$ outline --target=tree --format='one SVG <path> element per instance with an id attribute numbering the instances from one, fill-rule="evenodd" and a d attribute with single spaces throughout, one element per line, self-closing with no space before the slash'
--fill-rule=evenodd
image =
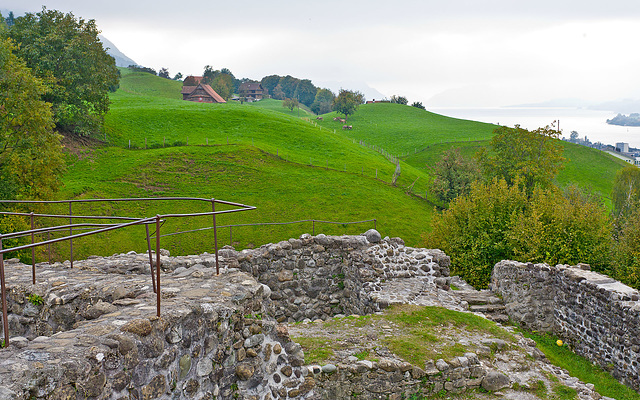
<path id="1" fill-rule="evenodd" d="M 182 79 L 183 78 L 183 74 L 180 72 L 179 72 L 173 77 L 174 78 L 172 79 L 177 81 Z"/>
<path id="2" fill-rule="evenodd" d="M 300 80 L 289 75 L 281 78 L 279 82 L 279 86 L 284 94 L 285 98 L 294 98 L 296 89 L 300 81 Z"/>
<path id="3" fill-rule="evenodd" d="M 158 76 L 166 79 L 170 79 L 169 73 L 168 69 L 163 67 L 163 68 L 160 69 L 158 73 Z"/>
<path id="4" fill-rule="evenodd" d="M 59 186 L 59 177 L 62 172 L 64 163 L 60 140 L 60 136 L 53 131 L 54 122 L 50 104 L 41 100 L 47 89 L 41 81 L 32 75 L 25 63 L 13 54 L 15 47 L 9 39 L 0 38 L 0 183 L 0 198 L 11 199 L 50 199 Z"/>
<path id="5" fill-rule="evenodd" d="M 283 102 L 283 107 L 290 109 L 290 111 L 292 111 L 297 107 L 299 107 L 299 103 L 297 99 L 286 98 Z"/>
<path id="6" fill-rule="evenodd" d="M 336 96 L 331 90 L 324 88 L 326 89 L 319 89 L 316 94 L 314 101 L 310 107 L 313 112 L 318 115 L 327 113 L 332 110 L 332 104 Z"/>
<path id="7" fill-rule="evenodd" d="M 640 204 L 640 169 L 634 166 L 627 166 L 617 172 L 614 181 L 612 192 L 613 213 L 616 218 L 625 220 L 636 210 Z"/>
<path id="8" fill-rule="evenodd" d="M 272 75 L 268 76 L 262 77 L 261 84 L 264 90 L 266 90 L 269 95 L 272 96 L 275 94 L 273 92 L 275 88 L 279 83 L 281 77 L 277 75 Z"/>
<path id="9" fill-rule="evenodd" d="M 412 103 L 411 106 L 414 107 L 424 110 L 425 110 L 425 108 L 421 102 L 415 101 L 417 102 Z"/>
<path id="10" fill-rule="evenodd" d="M 334 99 L 333 106 L 333 110 L 344 115 L 346 120 L 350 114 L 352 116 L 359 107 L 359 105 L 364 103 L 364 95 L 360 92 L 341 89 L 339 95 Z"/>
<path id="11" fill-rule="evenodd" d="M 571 131 L 570 136 L 570 141 L 573 142 L 577 142 L 579 134 L 577 131 Z"/>
<path id="12" fill-rule="evenodd" d="M 406 105 L 408 104 L 408 101 L 406 97 L 400 96 L 392 95 L 390 101 L 392 103 Z"/>
<path id="13" fill-rule="evenodd" d="M 480 175 L 479 167 L 474 159 L 468 160 L 461 155 L 459 148 L 451 148 L 443 153 L 435 168 L 434 175 L 434 180 L 432 184 L 432 190 L 436 197 L 447 204 L 459 196 L 468 194 L 470 192 L 472 183 L 479 179 Z"/>
<path id="14" fill-rule="evenodd" d="M 305 79 L 300 81 L 299 82 L 294 93 L 294 97 L 301 103 L 309 107 L 311 106 L 315 99 L 318 89 L 314 86 L 310 80 Z"/>
<path id="15" fill-rule="evenodd" d="M 30 13 L 15 19 L 15 24 L 8 31 L 8 35 L 20 46 L 13 50 L 16 55 L 24 60 L 35 76 L 40 78 L 49 87 L 41 99 L 52 104 L 52 108 L 58 129 L 87 135 L 101 130 L 104 116 L 109 108 L 108 88 L 119 82 L 114 58 L 107 54 L 98 36 L 99 32 L 94 20 L 77 19 L 71 13 L 65 14 L 59 11 L 44 8 L 37 14 Z"/>
<path id="16" fill-rule="evenodd" d="M 517 125 L 513 128 L 503 126 L 494 130 L 494 135 L 491 142 L 491 153 L 484 150 L 479 153 L 479 159 L 488 176 L 504 179 L 510 185 L 519 182 L 530 195 L 535 186 L 550 187 L 555 177 L 562 166 L 564 159 L 562 155 L 563 147 L 557 139 L 561 133 L 551 127 L 539 128 L 533 131 L 529 131 Z"/>
<path id="17" fill-rule="evenodd" d="M 274 99 L 283 100 L 286 98 L 285 93 L 284 93 L 280 84 L 277 84 L 273 90 L 272 97 Z"/>
<path id="18" fill-rule="evenodd" d="M 224 73 L 220 73 L 214 78 L 210 85 L 218 94 L 226 100 L 228 100 L 233 94 L 234 81 L 232 76 L 228 74 Z"/>

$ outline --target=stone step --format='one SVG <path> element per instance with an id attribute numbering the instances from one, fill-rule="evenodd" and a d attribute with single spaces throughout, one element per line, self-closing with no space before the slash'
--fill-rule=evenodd
<path id="1" fill-rule="evenodd" d="M 483 305 L 470 305 L 469 309 L 474 312 L 489 313 L 502 312 L 506 309 L 504 305 L 505 304 L 493 304 L 485 305 L 487 304 Z"/>
<path id="2" fill-rule="evenodd" d="M 455 294 L 470 305 L 498 304 L 502 303 L 502 299 L 494 295 L 488 291 L 456 291 Z"/>

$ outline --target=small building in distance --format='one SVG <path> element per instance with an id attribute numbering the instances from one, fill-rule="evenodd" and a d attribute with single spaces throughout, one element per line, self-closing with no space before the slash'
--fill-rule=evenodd
<path id="1" fill-rule="evenodd" d="M 627 143 L 621 142 L 615 144 L 616 150 L 622 153 L 629 153 L 629 144 Z"/>
<path id="2" fill-rule="evenodd" d="M 243 82 L 239 87 L 238 91 L 238 95 L 245 98 L 249 102 L 261 100 L 264 96 L 264 90 L 260 83 L 253 81 Z"/>
<path id="3" fill-rule="evenodd" d="M 203 77 L 193 76 L 188 76 L 184 81 L 181 93 L 183 96 L 183 100 L 189 101 L 211 103 L 227 103 L 211 86 L 202 83 Z"/>

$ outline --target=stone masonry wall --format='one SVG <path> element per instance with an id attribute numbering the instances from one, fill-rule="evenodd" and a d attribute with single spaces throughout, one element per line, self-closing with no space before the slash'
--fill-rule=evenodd
<path id="1" fill-rule="evenodd" d="M 13 260 L 6 265 L 10 293 L 8 306 L 11 316 L 10 347 L 0 350 L 0 399 L 214 399 L 238 399 L 267 400 L 287 397 L 289 393 L 299 396 L 311 390 L 313 382 L 308 379 L 302 366 L 304 357 L 300 346 L 290 340 L 286 328 L 267 316 L 270 303 L 268 289 L 248 275 L 230 268 L 217 277 L 213 268 L 193 262 L 162 274 L 162 316 L 155 317 L 155 298 L 148 275 L 134 274 L 104 273 L 101 268 L 114 261 L 138 257 L 131 255 L 80 263 L 81 268 L 71 270 L 63 265 L 38 265 L 38 284 L 31 285 L 30 267 Z"/>
<path id="2" fill-rule="evenodd" d="M 588 265 L 580 264 L 575 267 L 560 265 L 553 267 L 543 264 L 524 264 L 512 261 L 503 261 L 495 265 L 492 277 L 491 289 L 503 297 L 508 315 L 528 329 L 546 332 L 553 332 L 566 339 L 575 351 L 611 371 L 616 378 L 637 390 L 640 390 L 640 295 L 637 291 L 606 276 L 590 271 Z"/>

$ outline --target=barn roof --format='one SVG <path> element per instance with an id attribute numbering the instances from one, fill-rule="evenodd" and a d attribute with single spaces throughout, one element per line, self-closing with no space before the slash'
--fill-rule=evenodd
<path id="1" fill-rule="evenodd" d="M 211 88 L 211 86 L 205 84 L 201 84 L 198 86 L 200 86 L 204 89 L 206 93 L 210 95 L 216 102 L 221 103 L 226 103 L 226 101 L 216 92 Z"/>
<path id="2" fill-rule="evenodd" d="M 239 90 L 240 92 L 250 90 L 264 90 L 259 82 L 244 82 L 240 85 Z"/>

